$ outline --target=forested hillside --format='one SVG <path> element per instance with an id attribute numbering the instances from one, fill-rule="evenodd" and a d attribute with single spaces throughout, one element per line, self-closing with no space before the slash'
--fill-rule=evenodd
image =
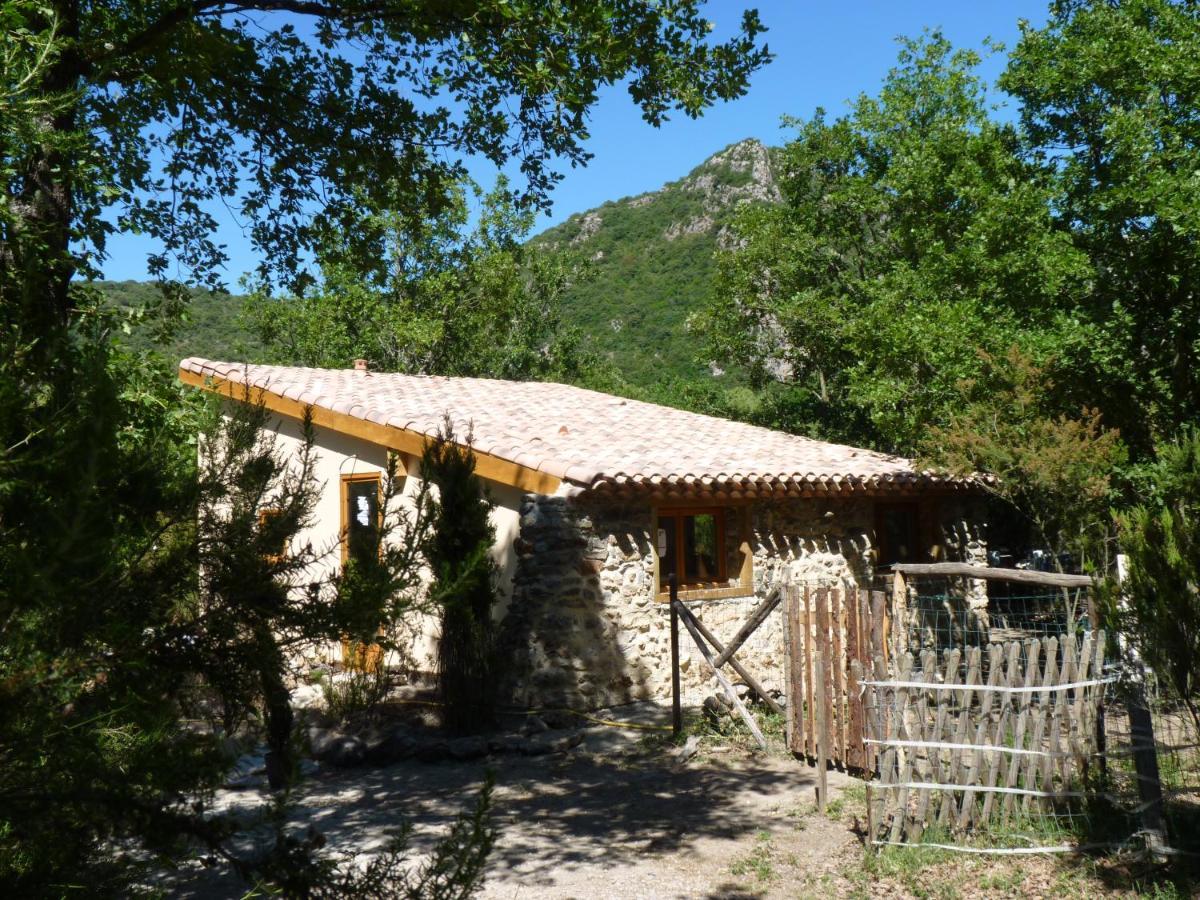
<path id="1" fill-rule="evenodd" d="M 581 328 L 626 380 L 640 387 L 653 387 L 667 375 L 690 381 L 707 380 L 712 371 L 686 332 L 686 318 L 706 304 L 711 296 L 715 251 L 731 241 L 729 227 L 735 211 L 745 203 L 776 203 L 780 200 L 773 163 L 776 154 L 755 140 L 745 140 L 715 154 L 683 178 L 653 192 L 616 200 L 575 216 L 534 238 L 532 243 L 550 250 L 566 249 L 580 253 L 592 266 L 592 277 L 569 288 L 564 296 L 564 320 Z"/>
<path id="2" fill-rule="evenodd" d="M 262 344 L 240 320 L 245 297 L 234 294 L 225 294 L 194 288 L 182 323 L 165 344 L 160 344 L 161 351 L 169 357 L 201 356 L 221 360 L 252 361 L 262 349 Z M 103 281 L 96 284 L 112 304 L 122 308 L 146 307 L 162 296 L 154 283 L 131 281 Z M 134 348 L 148 348 L 152 342 L 150 331 L 144 327 L 135 327 L 121 340 Z"/>

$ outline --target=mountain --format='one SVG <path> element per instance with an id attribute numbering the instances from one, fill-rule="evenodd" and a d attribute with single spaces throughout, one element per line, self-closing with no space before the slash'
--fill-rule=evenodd
<path id="1" fill-rule="evenodd" d="M 593 276 L 569 289 L 564 298 L 563 319 L 578 326 L 631 384 L 648 387 L 661 383 L 665 374 L 693 382 L 711 378 L 709 364 L 696 358 L 695 343 L 684 328 L 688 315 L 705 304 L 711 294 L 715 252 L 731 244 L 730 224 L 738 208 L 747 203 L 781 202 L 776 176 L 775 152 L 752 138 L 733 144 L 710 157 L 686 176 L 652 192 L 605 203 L 598 208 L 575 215 L 533 238 L 532 243 L 545 249 L 574 251 L 589 261 Z"/>
<path id="2" fill-rule="evenodd" d="M 686 333 L 686 317 L 705 304 L 711 294 L 715 251 L 732 243 L 730 226 L 737 209 L 747 203 L 780 203 L 774 151 L 755 140 L 743 140 L 716 153 L 684 177 L 652 192 L 612 201 L 572 217 L 532 238 L 530 243 L 549 252 L 568 251 L 589 261 L 590 277 L 572 286 L 564 297 L 563 319 L 579 328 L 631 386 L 653 391 L 672 377 L 687 383 L 711 383 L 713 375 L 707 362 L 697 359 L 695 341 Z M 239 320 L 244 298 L 195 290 L 186 321 L 164 352 L 176 356 L 197 355 L 220 359 L 261 359 L 262 346 Z M 128 281 L 98 283 L 114 304 L 128 306 L 145 303 L 157 289 L 152 284 Z M 135 347 L 148 345 L 149 338 L 135 331 L 128 341 Z"/>

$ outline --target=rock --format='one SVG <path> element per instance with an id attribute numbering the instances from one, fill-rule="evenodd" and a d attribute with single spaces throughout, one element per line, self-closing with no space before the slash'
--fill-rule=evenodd
<path id="1" fill-rule="evenodd" d="M 225 783 L 226 787 L 234 789 L 244 789 L 261 785 L 266 771 L 265 755 L 247 754 L 238 758 L 231 770 Z"/>
<path id="2" fill-rule="evenodd" d="M 551 728 L 544 720 L 537 716 L 528 716 L 521 730 L 522 734 L 526 736 L 546 732 Z"/>
<path id="3" fill-rule="evenodd" d="M 530 756 L 539 756 L 549 754 L 551 750 L 550 742 L 540 737 L 537 737 L 528 739 L 520 751 L 523 755 Z"/>
<path id="4" fill-rule="evenodd" d="M 476 759 L 487 755 L 489 747 L 487 739 L 481 736 L 466 736 L 449 741 L 446 746 L 448 755 L 453 759 L 463 761 Z"/>
<path id="5" fill-rule="evenodd" d="M 314 759 L 323 760 L 337 741 L 346 736 L 336 729 L 325 728 L 318 725 L 310 725 L 306 730 L 305 734 L 311 754 Z"/>
<path id="6" fill-rule="evenodd" d="M 728 699 L 723 695 L 709 695 L 703 702 L 702 707 L 705 715 L 715 720 L 719 720 L 730 714 L 732 706 Z"/>
<path id="7" fill-rule="evenodd" d="M 300 684 L 291 693 L 291 702 L 293 707 L 297 709 L 318 708 L 324 705 L 324 695 L 320 684 Z"/>
<path id="8" fill-rule="evenodd" d="M 510 734 L 494 737 L 489 740 L 489 750 L 493 753 L 517 753 L 524 754 L 529 744 L 529 739 L 518 734 Z"/>
<path id="9" fill-rule="evenodd" d="M 418 741 L 404 729 L 396 729 L 385 734 L 374 736 L 366 742 L 366 762 L 373 765 L 389 765 L 415 755 L 418 749 Z"/>
<path id="10" fill-rule="evenodd" d="M 576 716 L 569 712 L 554 710 L 550 710 L 543 716 L 543 720 L 548 727 L 553 730 L 570 728 L 576 724 L 579 720 Z"/>
<path id="11" fill-rule="evenodd" d="M 366 760 L 366 744 L 362 739 L 356 736 L 341 735 L 329 745 L 324 755 L 318 758 L 333 766 L 341 768 L 348 768 L 362 765 Z"/>
<path id="12" fill-rule="evenodd" d="M 578 745 L 583 741 L 584 735 L 581 729 L 563 734 L 553 734 L 547 733 L 530 738 L 527 745 L 522 751 L 525 755 L 534 756 L 543 755 L 551 753 L 563 753 Z"/>
<path id="13" fill-rule="evenodd" d="M 700 745 L 700 738 L 697 734 L 689 736 L 684 745 L 673 752 L 674 759 L 674 763 L 677 767 L 683 765 L 698 752 Z"/>

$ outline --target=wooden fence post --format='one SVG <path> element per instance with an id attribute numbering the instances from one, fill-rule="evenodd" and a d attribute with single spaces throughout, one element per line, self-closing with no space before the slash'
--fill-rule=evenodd
<path id="1" fill-rule="evenodd" d="M 894 651 L 898 656 L 908 650 L 907 643 L 907 628 L 908 624 L 907 603 L 908 596 L 906 578 L 902 572 L 896 571 L 893 578 L 892 617 Z"/>
<path id="2" fill-rule="evenodd" d="M 814 665 L 817 690 L 816 699 L 817 743 L 817 808 L 820 813 L 825 813 L 828 794 L 827 777 L 827 763 L 829 748 L 829 732 L 827 715 L 827 701 L 825 687 L 825 649 L 819 649 L 814 652 Z"/>
<path id="3" fill-rule="evenodd" d="M 669 576 L 670 618 L 670 643 L 672 678 L 672 727 L 674 736 L 678 736 L 682 730 L 681 687 L 679 652 L 679 630 L 678 613 L 676 608 L 678 589 L 678 581 L 676 573 L 672 572 Z"/>
<path id="4" fill-rule="evenodd" d="M 1167 846 L 1164 822 L 1162 789 L 1151 713 L 1145 695 L 1144 674 L 1139 673 L 1127 703 L 1134 763 L 1139 791 L 1142 826 L 1146 836 L 1147 848 L 1156 859 L 1164 859 Z"/>

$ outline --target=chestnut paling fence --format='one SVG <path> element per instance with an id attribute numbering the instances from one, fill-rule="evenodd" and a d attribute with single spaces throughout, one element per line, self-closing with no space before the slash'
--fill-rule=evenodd
<path id="1" fill-rule="evenodd" d="M 899 654 L 891 678 L 863 682 L 869 724 L 867 742 L 878 749 L 878 778 L 868 784 L 868 837 L 875 845 L 920 842 L 929 828 L 946 837 L 987 832 L 1009 838 L 1008 850 L 1039 852 L 1078 849 L 1077 841 L 1043 842 L 1061 832 L 1078 833 L 1076 817 L 1089 814 L 1091 801 L 1101 789 L 1100 728 L 1104 688 L 1113 679 L 1103 673 L 1105 638 L 1103 631 L 1086 634 L 1080 642 L 1070 633 L 1060 643 L 1056 637 L 945 651 L 941 658 L 932 650 Z"/>
<path id="2" fill-rule="evenodd" d="M 1013 571 L 972 569 L 969 580 L 941 566 L 902 567 L 889 592 L 864 590 L 852 584 L 789 584 L 783 594 L 787 649 L 786 712 L 789 749 L 816 767 L 819 806 L 824 804 L 826 770 L 839 767 L 868 779 L 867 840 L 875 847 L 903 844 L 985 853 L 1063 853 L 1103 846 L 1139 844 L 1159 853 L 1200 850 L 1200 735 L 1188 708 L 1142 673 L 1115 665 L 1108 656 L 1108 635 L 1095 627 L 1085 578 L 1018 571 L 1017 585 L 995 584 Z M 968 602 L 982 571 L 989 580 L 987 607 Z"/>

